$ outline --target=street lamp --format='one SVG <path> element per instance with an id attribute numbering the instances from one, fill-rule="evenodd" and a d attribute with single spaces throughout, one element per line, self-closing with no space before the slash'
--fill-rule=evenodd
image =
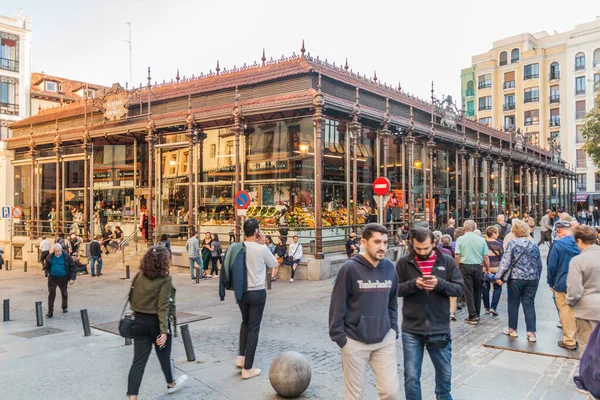
<path id="1" fill-rule="evenodd" d="M 309 144 L 305 142 L 300 142 L 299 145 L 299 152 L 302 154 L 307 154 L 309 150 Z"/>

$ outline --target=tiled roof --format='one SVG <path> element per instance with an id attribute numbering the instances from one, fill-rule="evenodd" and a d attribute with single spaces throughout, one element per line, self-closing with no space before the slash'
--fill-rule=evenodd
<path id="1" fill-rule="evenodd" d="M 108 87 L 100 85 L 73 80 L 69 79 L 36 72 L 33 72 L 31 76 L 31 95 L 35 97 L 35 96 L 60 100 L 61 98 L 65 101 L 77 101 L 83 99 L 76 92 L 87 85 L 91 89 L 97 90 L 108 89 Z M 44 82 L 47 80 L 61 84 L 61 90 L 56 92 L 46 91 Z"/>
<path id="2" fill-rule="evenodd" d="M 81 100 L 77 101 L 72 103 L 65 103 L 62 105 L 58 105 L 55 107 L 42 110 L 37 114 L 31 117 L 16 122 L 11 125 L 11 128 L 18 128 L 40 123 L 64 119 L 85 114 L 85 103 Z M 92 100 L 88 100 L 88 112 L 90 112 L 91 104 Z"/>

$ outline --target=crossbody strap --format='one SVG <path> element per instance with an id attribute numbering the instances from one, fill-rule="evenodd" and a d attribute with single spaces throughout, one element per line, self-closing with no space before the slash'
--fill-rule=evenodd
<path id="1" fill-rule="evenodd" d="M 130 290 L 123 308 L 121 314 L 121 320 L 125 314 L 126 309 L 129 302 L 130 303 L 131 302 L 131 298 L 133 290 L 135 286 L 135 283 L 137 279 L 140 272 L 138 272 L 134 278 L 134 279 L 130 288 Z"/>
<path id="2" fill-rule="evenodd" d="M 528 251 L 530 247 L 530 243 L 528 243 L 526 248 L 524 250 L 515 261 L 511 262 L 510 270 L 511 269 L 518 263 L 518 262 L 523 255 Z"/>

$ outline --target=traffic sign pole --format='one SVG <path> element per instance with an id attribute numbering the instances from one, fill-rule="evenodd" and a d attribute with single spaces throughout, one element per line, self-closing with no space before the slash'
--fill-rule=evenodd
<path id="1" fill-rule="evenodd" d="M 378 223 L 384 225 L 385 221 L 384 197 L 389 191 L 391 187 L 391 183 L 388 178 L 382 177 L 378 177 L 373 183 L 373 189 L 374 193 L 378 196 Z"/>

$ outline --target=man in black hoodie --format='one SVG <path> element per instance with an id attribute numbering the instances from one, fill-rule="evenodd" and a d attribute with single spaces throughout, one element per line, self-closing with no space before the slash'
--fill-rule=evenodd
<path id="1" fill-rule="evenodd" d="M 396 399 L 399 385 L 397 370 L 396 340 L 398 336 L 397 307 L 398 279 L 393 263 L 385 258 L 388 246 L 388 230 L 383 225 L 371 223 L 364 226 L 360 245 L 365 249 L 365 253 L 355 255 L 344 264 L 339 272 L 333 289 L 329 313 L 330 338 L 340 346 L 344 378 L 345 400 L 361 399 L 363 395 L 367 363 L 371 365 L 376 381 L 379 398 L 386 400 Z"/>
<path id="2" fill-rule="evenodd" d="M 460 297 L 464 291 L 464 284 L 462 276 L 454 260 L 435 247 L 433 234 L 429 229 L 417 228 L 412 233 L 413 250 L 406 256 L 399 260 L 396 267 L 399 279 L 399 296 L 404 297 L 402 311 L 403 316 L 402 327 L 402 336 L 404 363 L 405 394 L 407 399 L 422 400 L 420 378 L 424 350 L 426 347 L 436 372 L 435 380 L 436 384 L 435 392 L 437 399 L 451 399 L 451 346 L 449 297 Z"/>

